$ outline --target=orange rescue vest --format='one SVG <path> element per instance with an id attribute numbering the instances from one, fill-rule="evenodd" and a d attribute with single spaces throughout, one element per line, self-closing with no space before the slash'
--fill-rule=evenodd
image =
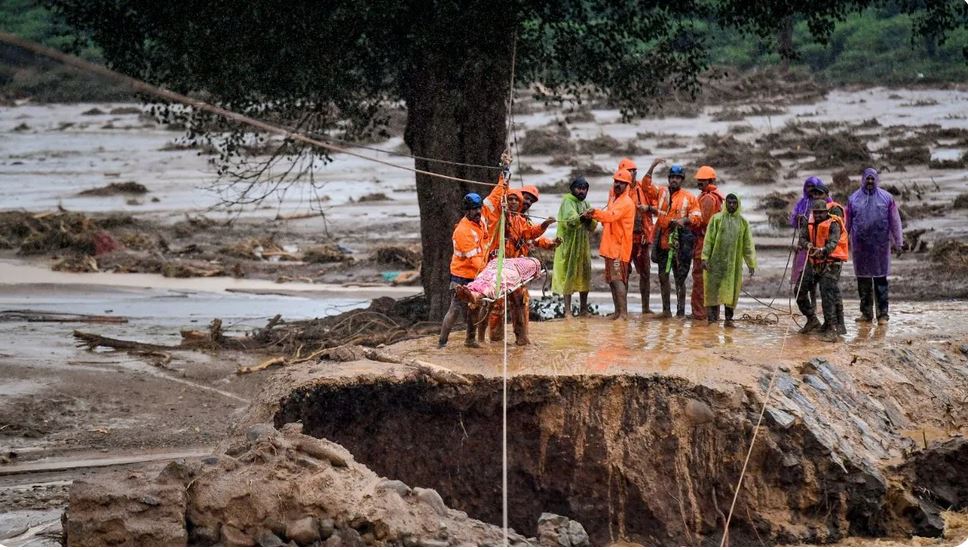
<path id="1" fill-rule="evenodd" d="M 829 263 L 835 261 L 847 261 L 849 256 L 848 251 L 848 237 L 846 229 L 842 220 L 837 216 L 830 216 L 828 219 L 818 224 L 811 223 L 808 227 L 813 226 L 812 244 L 816 248 L 823 248 L 827 243 L 830 231 L 831 224 L 835 223 L 840 224 L 841 232 L 836 248 L 825 259 L 811 258 L 814 263 Z"/>

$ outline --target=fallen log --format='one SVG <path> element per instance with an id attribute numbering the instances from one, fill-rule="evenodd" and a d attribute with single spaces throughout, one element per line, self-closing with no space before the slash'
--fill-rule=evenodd
<path id="1" fill-rule="evenodd" d="M 29 310 L 5 310 L 0 312 L 0 321 L 9 321 L 61 323 L 121 324 L 128 323 L 128 318 L 120 316 L 76 314 L 72 313 L 52 312 Z"/>
<path id="2" fill-rule="evenodd" d="M 178 345 L 174 346 L 169 345 L 155 344 L 111 338 L 96 334 L 74 330 L 73 335 L 77 343 L 77 347 L 85 347 L 89 350 L 93 350 L 99 347 L 105 347 L 125 351 L 151 352 L 171 350 L 186 349 Z"/>

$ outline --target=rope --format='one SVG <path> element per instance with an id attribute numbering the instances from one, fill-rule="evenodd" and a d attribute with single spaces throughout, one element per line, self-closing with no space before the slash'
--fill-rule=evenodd
<path id="1" fill-rule="evenodd" d="M 724 527 L 724 532 L 720 544 L 721 548 L 726 545 L 728 537 L 730 523 L 742 485 L 751 455 L 755 445 L 756 441 L 775 382 L 776 377 L 779 370 L 780 364 L 778 360 L 771 374 L 768 386 L 753 434 L 750 445 L 745 458 L 726 520 Z M 781 344 L 779 355 L 782 356 L 789 333 L 791 324 L 787 323 Z M 797 289 L 802 283 L 806 268 L 801 273 Z"/>
<path id="2" fill-rule="evenodd" d="M 507 344 L 509 336 L 506 332 L 506 326 L 508 318 L 508 303 L 510 296 L 504 298 L 504 310 L 502 322 L 505 326 L 503 342 L 502 375 L 502 523 L 505 546 L 510 546 L 509 538 L 508 513 L 508 441 L 507 432 L 508 388 L 508 351 Z M 510 141 L 513 128 L 513 120 L 511 112 L 513 101 L 515 73 L 517 35 L 515 30 L 513 35 L 512 48 L 512 56 L 509 82 L 507 150 L 510 153 Z M 503 266 L 505 251 L 505 237 L 504 226 L 507 209 L 507 193 L 503 198 L 504 205 L 501 216 L 500 241 L 497 290 L 500 291 L 500 283 L 503 272 Z M 527 322 L 527 315 L 525 311 L 525 322 Z"/>
<path id="3" fill-rule="evenodd" d="M 124 84 L 134 91 L 151 95 L 193 107 L 254 128 L 336 153 L 340 153 L 387 166 L 427 176 L 459 182 L 479 185 L 496 186 L 495 183 L 478 181 L 446 175 L 401 165 L 373 157 L 357 153 L 345 148 L 332 145 L 284 127 L 269 123 L 163 88 L 156 86 L 101 66 L 21 38 L 6 32 L 0 32 L 0 41 L 49 58 L 72 67 L 97 74 Z"/>
<path id="4" fill-rule="evenodd" d="M 382 153 L 393 156 L 408 158 L 434 163 L 473 168 L 496 170 L 502 170 L 500 166 L 487 165 L 459 162 L 414 155 L 367 145 L 359 144 L 349 141 L 340 139 L 330 136 L 314 136 L 314 137 L 350 146 L 354 148 L 369 150 Z"/>

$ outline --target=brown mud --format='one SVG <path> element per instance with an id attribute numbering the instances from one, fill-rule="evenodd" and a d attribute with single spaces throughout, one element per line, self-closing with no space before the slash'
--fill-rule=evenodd
<path id="1" fill-rule="evenodd" d="M 730 544 L 833 544 L 842 541 L 922 538 L 944 544 L 945 510 L 968 506 L 968 489 L 961 474 L 968 465 L 968 414 L 965 409 L 968 363 L 964 330 L 954 335 L 944 322 L 965 312 L 942 307 L 919 315 L 897 312 L 898 324 L 864 333 L 833 347 L 796 335 L 784 337 L 786 324 L 732 331 L 671 321 L 616 323 L 592 318 L 534 325 L 532 346 L 509 355 L 509 525 L 525 536 L 540 536 L 534 519 L 546 512 L 568 516 L 586 528 L 592 544 L 711 545 L 719 543 L 732 494 L 772 373 L 777 377 L 731 525 Z M 232 450 L 251 424 L 270 421 L 279 429 L 296 421 L 310 440 L 387 478 L 437 491 L 445 505 L 491 524 L 500 523 L 501 433 L 500 347 L 435 349 L 432 337 L 387 346 L 387 353 L 437 366 L 432 374 L 407 366 L 373 362 L 347 352 L 348 362 L 327 362 L 277 371 L 261 398 L 240 418 L 230 437 L 192 479 L 202 480 L 201 493 L 192 488 L 183 493 L 188 510 L 205 509 L 209 519 L 185 524 L 189 542 L 252 541 L 276 519 L 292 520 L 322 514 L 296 503 L 239 505 L 229 496 L 255 500 L 243 479 L 283 477 L 267 493 L 313 491 L 320 475 L 290 450 L 292 443 Z M 85 493 L 108 482 L 78 488 L 67 514 L 77 505 L 86 526 L 108 525 L 128 497 L 103 500 L 95 507 Z M 367 481 L 327 497 L 343 504 L 365 490 L 379 503 L 384 497 Z M 209 485 L 220 487 L 211 505 L 204 494 Z M 211 530 L 217 524 L 235 526 L 239 532 Z M 252 465 L 236 465 L 240 451 Z M 153 491 L 166 482 L 156 481 L 146 486 Z"/>

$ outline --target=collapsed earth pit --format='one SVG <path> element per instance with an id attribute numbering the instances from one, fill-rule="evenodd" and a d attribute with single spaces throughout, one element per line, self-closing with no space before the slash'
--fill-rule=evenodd
<path id="1" fill-rule="evenodd" d="M 535 533 L 534 517 L 549 511 L 580 521 L 594 544 L 622 542 L 656 545 L 718 545 L 760 405 L 751 395 L 739 389 L 732 396 L 679 378 L 659 376 L 534 376 L 516 376 L 509 381 L 508 436 L 509 472 L 509 525 L 529 537 Z M 378 474 L 413 485 L 437 489 L 449 506 L 496 525 L 501 523 L 501 379 L 473 375 L 467 383 L 422 379 L 364 378 L 319 382 L 298 388 L 281 401 L 274 423 L 302 422 L 305 433 L 339 443 Z M 732 545 L 832 542 L 848 535 L 879 536 L 885 532 L 886 515 L 881 512 L 887 483 L 874 471 L 833 460 L 829 452 L 802 424 L 771 430 L 776 421 L 768 416 L 754 451 L 729 531 Z"/>

